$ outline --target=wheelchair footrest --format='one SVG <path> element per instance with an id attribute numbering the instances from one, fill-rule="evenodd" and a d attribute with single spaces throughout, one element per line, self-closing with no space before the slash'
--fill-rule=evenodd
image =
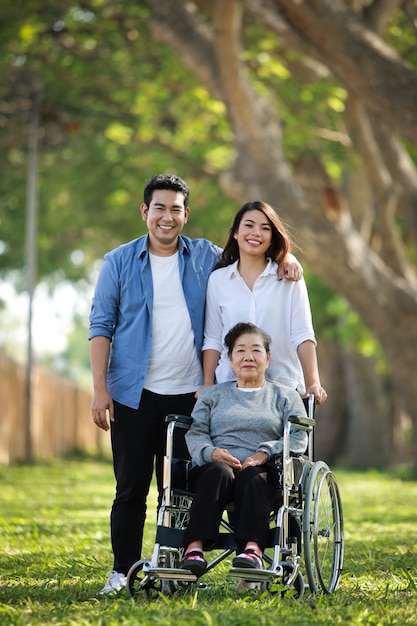
<path id="1" fill-rule="evenodd" d="M 194 582 L 197 580 L 197 576 L 189 570 L 184 569 L 180 568 L 150 568 L 147 573 L 151 576 L 163 580 L 173 580 Z"/>
<path id="2" fill-rule="evenodd" d="M 274 580 L 276 577 L 276 573 L 272 570 L 249 568 L 231 568 L 228 573 L 229 576 L 253 582 L 266 582 Z"/>

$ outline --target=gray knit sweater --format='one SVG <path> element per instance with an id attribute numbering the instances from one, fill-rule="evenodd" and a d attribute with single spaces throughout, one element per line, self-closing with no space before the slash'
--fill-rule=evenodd
<path id="1" fill-rule="evenodd" d="M 262 388 L 251 391 L 243 391 L 236 386 L 236 382 L 228 382 L 208 387 L 201 393 L 192 412 L 193 422 L 185 437 L 192 459 L 193 465 L 203 465 L 212 461 L 212 455 L 214 448 L 218 447 L 226 449 L 242 462 L 256 451 L 265 451 L 271 456 L 282 453 L 283 443 L 282 438 L 285 420 L 291 415 L 306 416 L 304 405 L 299 395 L 295 390 L 268 380 Z M 297 453 L 302 453 L 306 450 L 308 436 L 306 432 L 292 427 L 290 435 L 290 450 Z"/>

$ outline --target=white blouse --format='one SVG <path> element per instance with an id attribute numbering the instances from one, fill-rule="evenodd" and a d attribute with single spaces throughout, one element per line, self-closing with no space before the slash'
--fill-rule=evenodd
<path id="1" fill-rule="evenodd" d="M 276 263 L 269 260 L 268 265 L 256 281 L 252 291 L 246 284 L 240 275 L 237 268 L 238 262 L 224 268 L 216 270 L 210 275 L 207 288 L 205 326 L 203 350 L 212 349 L 222 353 L 215 374 L 217 383 L 235 379 L 234 373 L 230 366 L 224 342 L 225 335 L 237 322 L 251 322 L 263 329 L 271 336 L 271 359 L 266 377 L 296 389 L 301 393 L 305 392 L 304 378 L 301 365 L 296 352 L 299 345 L 308 339 L 316 344 L 307 289 L 304 278 L 297 282 L 278 280 Z"/>

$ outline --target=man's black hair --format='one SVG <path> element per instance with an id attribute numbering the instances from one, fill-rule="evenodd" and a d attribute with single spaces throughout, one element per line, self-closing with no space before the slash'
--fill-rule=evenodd
<path id="1" fill-rule="evenodd" d="M 189 188 L 186 182 L 178 176 L 173 174 L 159 174 L 152 177 L 147 183 L 144 189 L 144 204 L 149 207 L 152 200 L 153 192 L 158 189 L 170 190 L 180 192 L 184 195 L 184 205 L 186 209 L 188 207 L 189 193 Z"/>

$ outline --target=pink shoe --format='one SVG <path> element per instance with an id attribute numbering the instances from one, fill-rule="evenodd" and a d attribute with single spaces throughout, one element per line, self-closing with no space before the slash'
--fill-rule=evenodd
<path id="1" fill-rule="evenodd" d="M 207 568 L 207 562 L 204 557 L 202 552 L 199 550 L 191 550 L 186 553 L 181 561 L 180 566 L 181 569 L 185 569 L 190 571 L 198 577 L 202 576 L 205 572 Z"/>
<path id="2" fill-rule="evenodd" d="M 242 568 L 263 569 L 263 563 L 261 558 L 257 552 L 250 548 L 248 548 L 234 558 L 232 562 L 232 566 L 238 568 Z"/>

